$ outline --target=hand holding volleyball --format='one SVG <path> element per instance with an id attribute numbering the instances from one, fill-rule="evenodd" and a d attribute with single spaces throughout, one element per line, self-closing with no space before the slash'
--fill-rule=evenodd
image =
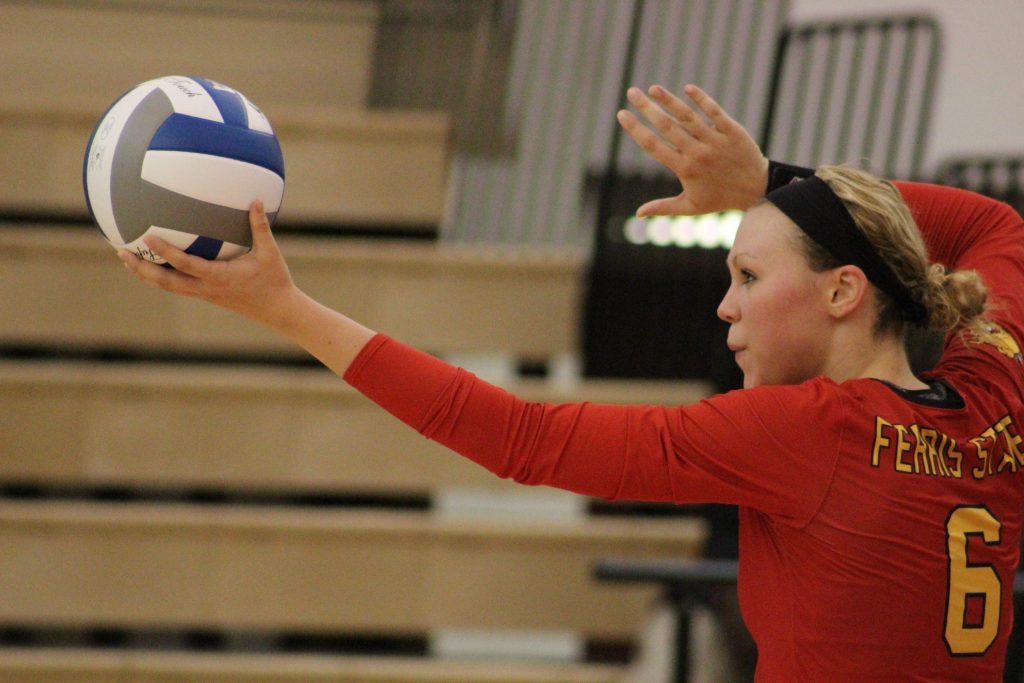
<path id="1" fill-rule="evenodd" d="M 184 251 L 156 235 L 144 237 L 143 248 L 155 258 L 138 257 L 133 250 L 121 249 L 118 254 L 126 266 L 141 281 L 173 293 L 205 300 L 274 327 L 302 293 L 295 286 L 283 257 L 272 235 L 268 218 L 259 200 L 250 207 L 247 214 L 252 236 L 252 252 L 234 260 L 210 260 Z M 168 263 L 173 268 L 165 268 L 152 261 Z"/>
<path id="2" fill-rule="evenodd" d="M 280 206 L 284 189 L 284 165 L 280 145 L 266 116 L 245 96 L 228 86 L 203 78 L 168 76 L 141 83 L 116 100 L 101 118 L 88 142 L 83 168 L 83 181 L 88 209 L 112 247 L 130 250 L 140 257 L 159 262 L 159 257 L 149 251 L 143 238 L 153 234 L 187 252 L 209 259 L 230 259 L 246 252 L 252 246 L 248 214 L 252 201 L 261 200 L 272 223 Z"/>

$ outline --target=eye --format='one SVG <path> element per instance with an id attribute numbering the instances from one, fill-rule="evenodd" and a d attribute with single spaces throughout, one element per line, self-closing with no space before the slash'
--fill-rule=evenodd
<path id="1" fill-rule="evenodd" d="M 742 269 L 739 271 L 741 278 L 742 284 L 748 284 L 755 280 L 756 276 L 752 272 L 747 269 Z"/>

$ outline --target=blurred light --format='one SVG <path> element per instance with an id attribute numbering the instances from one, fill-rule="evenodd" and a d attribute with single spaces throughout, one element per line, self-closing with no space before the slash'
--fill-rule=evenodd
<path id="1" fill-rule="evenodd" d="M 624 239 L 631 244 L 640 245 L 647 243 L 646 224 L 647 220 L 633 216 L 627 219 L 624 223 L 623 229 L 624 233 Z"/>
<path id="2" fill-rule="evenodd" d="M 665 216 L 658 216 L 647 220 L 647 228 L 648 240 L 652 245 L 661 247 L 670 246 L 672 242 L 672 234 L 671 229 L 675 217 Z"/>
<path id="3" fill-rule="evenodd" d="M 720 245 L 721 237 L 719 214 L 707 214 L 696 219 L 695 230 L 697 245 L 703 248 L 708 249 L 714 248 Z"/>
<path id="4" fill-rule="evenodd" d="M 679 247 L 685 248 L 693 246 L 695 242 L 694 218 L 687 216 L 674 217 L 671 231 L 674 243 Z"/>
<path id="5" fill-rule="evenodd" d="M 731 248 L 743 215 L 742 211 L 728 211 L 697 216 L 659 216 L 648 219 L 631 217 L 624 221 L 623 228 L 624 239 L 631 244 L 640 245 L 648 244 L 653 246 L 687 248 L 699 247 L 704 249 Z"/>

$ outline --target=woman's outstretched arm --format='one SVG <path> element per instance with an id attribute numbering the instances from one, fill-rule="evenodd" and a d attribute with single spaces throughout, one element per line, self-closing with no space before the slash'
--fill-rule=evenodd
<path id="1" fill-rule="evenodd" d="M 127 268 L 141 281 L 170 292 L 204 300 L 241 314 L 282 334 L 295 342 L 341 377 L 358 353 L 374 335 L 374 331 L 315 301 L 296 286 L 272 233 L 261 203 L 255 202 L 249 214 L 254 246 L 249 253 L 233 260 L 211 261 L 188 254 L 156 237 L 145 238 L 151 250 L 165 259 L 174 269 L 162 267 L 122 249 L 118 254 Z"/>

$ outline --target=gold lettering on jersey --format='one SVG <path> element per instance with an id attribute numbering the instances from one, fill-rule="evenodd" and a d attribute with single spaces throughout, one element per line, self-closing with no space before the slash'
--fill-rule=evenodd
<path id="1" fill-rule="evenodd" d="M 971 469 L 971 474 L 976 479 L 981 479 L 992 474 L 992 454 L 990 451 L 990 441 L 993 445 L 995 441 L 995 433 L 994 429 L 990 427 L 978 437 L 973 438 L 968 441 L 975 446 L 977 451 L 979 463 Z"/>
<path id="2" fill-rule="evenodd" d="M 928 444 L 922 436 L 920 430 L 916 424 L 910 424 L 910 430 L 914 438 L 915 445 L 913 459 L 915 471 L 920 471 L 927 475 L 936 475 L 936 465 L 933 451 L 929 454 Z"/>
<path id="3" fill-rule="evenodd" d="M 945 434 L 941 432 L 941 447 L 948 447 L 945 451 L 952 462 L 955 462 L 955 466 L 950 470 L 952 478 L 960 479 L 962 475 L 962 468 L 963 454 L 957 449 L 956 441 Z"/>
<path id="4" fill-rule="evenodd" d="M 894 425 L 897 435 L 895 455 L 895 469 L 900 472 L 909 473 L 915 471 L 911 464 L 904 460 L 904 455 L 910 450 L 911 444 L 906 438 L 907 428 L 901 424 Z"/>
<path id="5" fill-rule="evenodd" d="M 897 473 L 960 479 L 967 475 L 978 480 L 1005 473 L 1015 474 L 1024 469 L 1024 437 L 1010 416 L 1005 416 L 975 436 L 966 440 L 963 447 L 952 437 L 933 428 L 915 424 L 895 424 L 876 416 L 871 456 L 871 466 L 875 468 L 890 467 Z"/>
<path id="6" fill-rule="evenodd" d="M 891 445 L 891 440 L 885 436 L 885 430 L 882 428 L 892 428 L 892 424 L 880 417 L 876 417 L 875 430 L 875 436 L 872 457 L 872 466 L 879 467 L 879 456 L 881 449 Z"/>

